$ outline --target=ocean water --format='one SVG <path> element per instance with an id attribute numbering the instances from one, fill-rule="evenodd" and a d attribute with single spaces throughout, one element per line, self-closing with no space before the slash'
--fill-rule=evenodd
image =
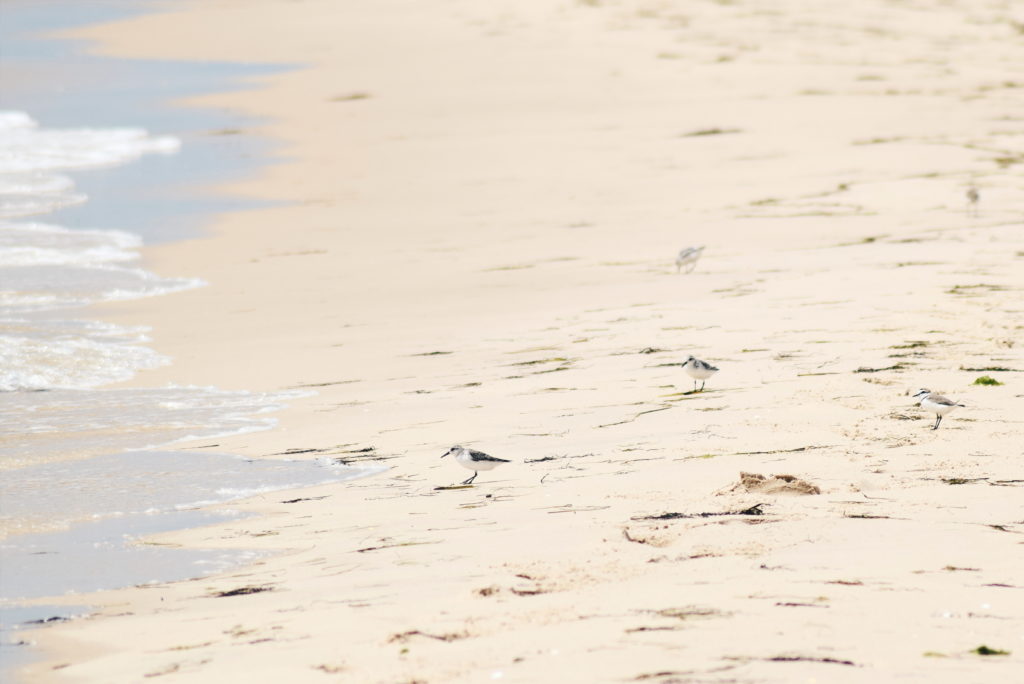
<path id="1" fill-rule="evenodd" d="M 269 70 L 263 65 L 178 64 L 113 60 L 82 54 L 80 45 L 39 37 L 50 30 L 140 11 L 148 2 L 60 0 L 8 0 L 0 24 L 0 79 L 6 85 L 0 93 L 0 680 L 14 679 L 14 668 L 32 654 L 18 635 L 24 625 L 84 613 L 83 607 L 61 605 L 61 595 L 186 578 L 222 570 L 255 557 L 250 551 L 178 550 L 143 543 L 147 534 L 214 522 L 237 514 L 202 510 L 206 505 L 373 474 L 371 470 L 342 467 L 330 461 L 250 460 L 205 449 L 174 450 L 175 442 L 272 428 L 274 412 L 301 394 L 224 391 L 211 387 L 110 388 L 146 369 L 174 362 L 151 349 L 148 328 L 113 325 L 90 318 L 90 303 L 161 296 L 205 285 L 189 275 L 157 275 L 139 266 L 142 244 L 195 237 L 209 213 L 239 207 L 241 200 L 220 200 L 197 194 L 196 189 L 250 168 L 266 148 L 235 134 L 251 121 L 172 108 L 165 101 L 214 89 L 223 90 Z"/>

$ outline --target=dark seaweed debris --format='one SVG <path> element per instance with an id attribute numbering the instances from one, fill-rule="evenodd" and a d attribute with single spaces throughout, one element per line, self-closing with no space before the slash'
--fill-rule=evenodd
<path id="1" fill-rule="evenodd" d="M 259 593 L 273 590 L 273 588 L 269 586 L 246 586 L 235 589 L 221 592 L 217 592 L 212 595 L 215 597 L 231 597 Z"/>
<path id="2" fill-rule="evenodd" d="M 660 515 L 635 517 L 631 520 L 668 520 L 686 518 L 700 518 L 737 515 L 760 516 L 765 514 L 762 507 L 768 504 L 760 503 L 746 509 L 734 511 L 714 512 L 704 512 L 689 514 L 674 512 L 659 514 Z"/>

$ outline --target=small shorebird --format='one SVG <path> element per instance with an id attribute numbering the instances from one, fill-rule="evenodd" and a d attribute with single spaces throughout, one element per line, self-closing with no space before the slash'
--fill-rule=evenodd
<path id="1" fill-rule="evenodd" d="M 934 430 L 938 428 L 943 416 L 957 407 L 964 407 L 964 405 L 951 400 L 944 396 L 932 393 L 930 390 L 921 388 L 913 396 L 918 399 L 921 407 L 936 414 L 936 421 L 932 429 Z"/>
<path id="2" fill-rule="evenodd" d="M 711 365 L 706 362 L 696 358 L 691 355 L 682 365 L 683 369 L 694 379 L 694 391 L 697 391 L 696 381 L 701 379 L 701 384 L 700 391 L 703 391 L 705 382 L 710 377 L 720 369 Z"/>
<path id="3" fill-rule="evenodd" d="M 687 273 L 690 273 L 695 267 L 702 253 L 704 246 L 692 246 L 682 249 L 678 254 L 675 262 L 678 274 L 683 266 L 687 266 Z"/>
<path id="4" fill-rule="evenodd" d="M 968 209 L 969 215 L 976 217 L 978 216 L 978 209 L 980 198 L 979 190 L 973 185 L 971 185 L 966 192 L 966 196 L 969 204 Z"/>
<path id="5" fill-rule="evenodd" d="M 479 471 L 489 471 L 501 464 L 510 462 L 510 461 L 494 457 L 482 452 L 458 446 L 453 446 L 446 453 L 442 455 L 442 458 L 451 454 L 459 464 L 466 468 L 474 471 L 474 475 L 461 483 L 462 485 L 471 484 L 476 477 Z"/>

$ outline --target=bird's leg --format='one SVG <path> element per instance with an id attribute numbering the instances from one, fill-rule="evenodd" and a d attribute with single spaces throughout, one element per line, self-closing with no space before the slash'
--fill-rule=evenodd
<path id="1" fill-rule="evenodd" d="M 704 386 L 706 381 L 702 381 L 700 391 L 702 391 L 704 390 Z"/>
<path id="2" fill-rule="evenodd" d="M 473 476 L 472 476 L 466 480 L 461 483 L 463 485 L 467 485 L 472 483 L 475 478 L 478 474 L 479 473 L 475 471 Z"/>
<path id="3" fill-rule="evenodd" d="M 941 415 L 937 415 L 937 419 L 935 424 L 932 429 L 935 430 L 938 428 L 941 421 L 942 417 Z"/>

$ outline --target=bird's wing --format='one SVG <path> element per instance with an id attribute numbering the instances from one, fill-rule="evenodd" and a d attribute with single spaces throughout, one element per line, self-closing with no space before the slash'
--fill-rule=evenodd
<path id="1" fill-rule="evenodd" d="M 508 460 L 494 457 L 482 452 L 470 449 L 469 453 L 471 460 L 476 461 L 506 462 L 510 462 Z"/>

